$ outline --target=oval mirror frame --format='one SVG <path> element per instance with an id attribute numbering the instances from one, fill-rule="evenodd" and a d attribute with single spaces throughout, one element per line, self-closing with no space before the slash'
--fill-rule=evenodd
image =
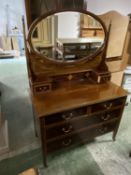
<path id="1" fill-rule="evenodd" d="M 102 53 L 102 52 L 106 46 L 108 36 L 107 34 L 107 30 L 105 25 L 101 19 L 96 15 L 86 10 L 55 10 L 51 11 L 41 16 L 35 20 L 32 24 L 29 29 L 29 32 L 27 38 L 28 45 L 30 52 L 34 54 L 40 58 L 42 58 L 47 59 L 45 60 L 54 64 L 71 65 L 69 64 L 73 65 L 72 64 L 74 65 L 82 62 L 86 62 L 90 60 L 91 60 L 96 57 L 101 53 Z M 80 59 L 76 60 L 72 62 L 65 61 L 63 62 L 56 60 L 55 60 L 44 55 L 43 55 L 35 50 L 33 45 L 32 42 L 32 35 L 35 29 L 39 22 L 47 18 L 48 17 L 57 13 L 61 13 L 62 12 L 78 12 L 83 14 L 88 15 L 92 17 L 100 23 L 103 29 L 104 33 L 104 41 L 100 48 L 93 54 L 88 56 L 86 56 Z"/>

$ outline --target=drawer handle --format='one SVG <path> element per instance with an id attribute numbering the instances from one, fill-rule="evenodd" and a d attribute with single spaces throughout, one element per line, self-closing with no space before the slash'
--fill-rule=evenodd
<path id="1" fill-rule="evenodd" d="M 66 141 L 63 141 L 62 144 L 64 146 L 69 146 L 72 142 L 72 140 L 70 139 Z"/>
<path id="2" fill-rule="evenodd" d="M 67 133 L 71 132 L 72 128 L 73 129 L 72 125 L 68 125 L 70 126 L 67 128 L 63 127 L 65 128 L 62 128 L 62 131 L 65 133 Z"/>
<path id="3" fill-rule="evenodd" d="M 102 135 L 104 133 L 109 129 L 106 127 L 102 127 L 104 128 L 99 129 L 99 131 Z"/>
<path id="4" fill-rule="evenodd" d="M 111 115 L 109 114 L 105 115 L 100 118 L 105 121 L 109 119 L 110 119 Z"/>
<path id="5" fill-rule="evenodd" d="M 113 104 L 111 103 L 109 104 L 104 104 L 104 108 L 109 109 L 111 108 Z"/>
<path id="6" fill-rule="evenodd" d="M 70 113 L 68 116 L 64 114 L 63 116 L 62 114 L 62 118 L 67 121 L 68 120 L 72 119 L 73 117 L 73 113 Z"/>

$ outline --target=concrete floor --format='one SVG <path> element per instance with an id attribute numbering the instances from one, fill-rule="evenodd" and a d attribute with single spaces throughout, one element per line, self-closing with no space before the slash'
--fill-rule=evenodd
<path id="1" fill-rule="evenodd" d="M 32 113 L 31 103 L 29 95 L 29 89 L 25 58 L 14 59 L 0 60 L 0 76 L 1 74 L 0 82 L 0 86 L 2 93 L 2 106 L 3 114 L 9 123 L 9 141 L 10 149 L 9 153 L 0 156 L 0 161 L 6 158 L 13 157 L 22 153 L 25 153 L 40 147 L 39 140 L 35 137 L 34 133 L 34 129 Z M 125 110 L 119 130 L 116 141 L 114 143 L 112 140 L 111 133 L 98 138 L 93 142 L 85 146 L 82 153 L 89 155 L 89 160 L 93 160 L 96 164 L 96 168 L 94 174 L 98 175 L 97 170 L 100 174 L 111 175 L 131 175 L 131 160 L 129 157 L 129 152 L 131 148 L 131 136 L 130 138 L 131 128 L 130 124 L 131 122 L 131 104 L 125 108 Z M 73 170 L 69 173 L 62 172 L 62 166 L 59 171 L 60 174 L 68 174 L 73 175 L 73 171 L 75 175 L 80 174 Z M 52 168 L 48 172 L 46 169 L 46 174 L 51 175 L 53 174 L 53 166 L 57 166 L 53 164 L 53 159 L 51 159 Z M 79 170 L 84 171 L 85 167 L 82 168 L 82 164 L 80 164 Z M 54 160 L 58 164 L 59 156 Z M 64 157 L 59 159 L 65 162 Z M 67 154 L 67 159 L 69 156 Z M 81 160 L 83 164 L 85 163 Z M 66 168 L 63 169 L 66 171 Z M 83 173 L 86 174 L 86 171 Z"/>
<path id="2" fill-rule="evenodd" d="M 10 59 L 4 59 L 0 60 L 0 88 L 2 92 L 2 98 L 1 96 L 2 106 L 2 113 L 4 118 L 8 120 L 9 128 L 9 153 L 6 154 L 2 156 L 0 156 L 0 160 L 7 157 L 11 157 L 16 155 L 22 152 L 25 152 L 39 147 L 38 140 L 35 136 L 34 131 L 34 126 L 33 119 L 31 102 L 29 94 L 29 85 L 28 81 L 26 64 L 25 57 L 20 57 L 22 58 Z"/>
<path id="3" fill-rule="evenodd" d="M 101 137 L 97 138 L 95 143 L 90 144 L 87 146 L 94 159 L 100 167 L 102 171 L 105 175 L 131 175 L 131 158 L 129 157 L 129 153 L 131 150 L 131 133 L 131 104 L 126 107 L 125 106 L 125 110 L 122 119 L 115 142 L 112 141 L 111 134 L 108 134 Z"/>

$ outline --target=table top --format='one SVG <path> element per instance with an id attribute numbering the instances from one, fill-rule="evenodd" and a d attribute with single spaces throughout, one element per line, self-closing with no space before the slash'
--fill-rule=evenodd
<path id="1" fill-rule="evenodd" d="M 53 91 L 49 93 L 32 96 L 32 99 L 35 110 L 38 118 L 48 115 L 67 110 L 75 108 L 82 107 L 88 105 L 95 104 L 101 102 L 103 102 L 107 100 L 111 100 L 117 98 L 127 96 L 127 91 L 126 91 L 122 88 L 110 82 L 108 83 L 103 84 L 87 85 L 77 88 L 71 87 L 73 88 L 68 88 L 60 90 Z"/>

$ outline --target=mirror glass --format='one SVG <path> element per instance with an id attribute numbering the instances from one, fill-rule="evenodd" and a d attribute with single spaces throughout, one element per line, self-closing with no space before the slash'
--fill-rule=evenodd
<path id="1" fill-rule="evenodd" d="M 77 12 L 60 12 L 62 13 L 57 13 L 41 20 L 35 27 L 32 33 L 31 39 L 32 45 L 35 51 L 39 53 L 45 57 L 61 62 L 72 62 L 76 61 L 85 57 L 89 57 L 96 53 L 101 47 L 103 44 L 105 36 L 104 30 L 100 22 L 96 20 L 96 19 L 89 15 Z"/>

